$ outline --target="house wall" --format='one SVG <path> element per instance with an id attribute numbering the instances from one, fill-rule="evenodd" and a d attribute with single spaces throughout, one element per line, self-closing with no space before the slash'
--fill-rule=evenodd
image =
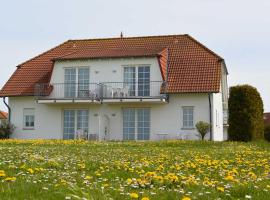
<path id="1" fill-rule="evenodd" d="M 212 109 L 212 130 L 214 134 L 213 135 L 213 140 L 216 141 L 222 141 L 224 140 L 223 125 L 223 112 L 222 97 L 222 93 L 213 93 L 212 95 L 211 93 Z"/>
<path id="2" fill-rule="evenodd" d="M 90 83 L 111 82 L 123 82 L 123 66 L 129 66 L 146 65 L 150 66 L 150 81 L 162 81 L 162 78 L 157 58 L 150 58 L 146 57 L 144 58 L 125 58 L 103 59 L 92 59 L 84 60 L 62 61 L 55 61 L 54 67 L 51 79 L 51 83 L 64 83 L 64 69 L 70 67 L 89 67 L 90 71 Z"/>
<path id="3" fill-rule="evenodd" d="M 11 121 L 16 127 L 15 131 L 12 137 L 17 138 L 30 138 L 63 139 L 63 115 L 63 109 L 77 109 L 81 108 L 85 109 L 89 109 L 89 133 L 94 134 L 100 133 L 100 138 L 104 138 L 104 117 L 107 116 L 110 122 L 109 135 L 109 140 L 121 140 L 123 135 L 122 116 L 122 109 L 126 107 L 146 107 L 151 109 L 151 129 L 150 138 L 151 140 L 164 139 L 198 139 L 196 128 L 187 130 L 182 128 L 183 121 L 182 118 L 182 106 L 194 106 L 194 126 L 197 121 L 204 121 L 209 122 L 209 107 L 208 94 L 170 94 L 169 103 L 146 103 L 142 102 L 136 103 L 94 104 L 72 103 L 74 104 L 37 104 L 33 97 L 11 97 L 9 101 L 11 109 Z M 23 108 L 35 108 L 35 130 L 27 130 L 23 129 Z M 214 127 L 214 140 L 222 140 L 222 122 L 220 127 Z M 222 94 L 217 94 L 212 96 L 214 104 L 213 105 L 214 109 L 220 109 L 219 102 Z M 222 119 L 222 112 L 220 112 L 220 119 Z M 215 113 L 213 113 L 213 118 L 215 118 Z M 209 139 L 209 134 L 205 137 Z"/>

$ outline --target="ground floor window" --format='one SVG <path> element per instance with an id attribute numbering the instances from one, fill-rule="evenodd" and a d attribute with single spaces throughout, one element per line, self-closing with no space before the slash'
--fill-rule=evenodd
<path id="1" fill-rule="evenodd" d="M 77 134 L 88 134 L 89 124 L 89 111 L 85 109 L 81 109 L 77 110 L 64 110 L 63 115 L 63 139 L 75 139 Z"/>
<path id="2" fill-rule="evenodd" d="M 184 106 L 183 108 L 182 106 L 183 116 L 183 123 L 182 127 L 185 128 L 194 128 L 194 107 L 192 106 Z"/>
<path id="3" fill-rule="evenodd" d="M 24 128 L 27 129 L 34 129 L 35 125 L 35 109 L 33 108 L 25 108 L 23 111 Z"/>
<path id="4" fill-rule="evenodd" d="M 150 109 L 148 108 L 127 108 L 123 109 L 123 139 L 126 140 L 149 140 L 150 138 Z"/>

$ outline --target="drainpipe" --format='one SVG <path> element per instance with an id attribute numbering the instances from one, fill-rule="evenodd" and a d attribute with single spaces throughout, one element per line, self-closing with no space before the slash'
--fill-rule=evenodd
<path id="1" fill-rule="evenodd" d="M 213 139 L 212 130 L 213 127 L 212 122 L 212 106 L 211 97 L 211 93 L 208 93 L 209 107 L 209 115 L 210 129 L 210 141 L 214 140 Z"/>
<path id="2" fill-rule="evenodd" d="M 11 117 L 11 108 L 9 106 L 6 101 L 6 97 L 3 97 L 3 101 L 6 106 L 8 109 L 8 122 L 10 125 Z"/>

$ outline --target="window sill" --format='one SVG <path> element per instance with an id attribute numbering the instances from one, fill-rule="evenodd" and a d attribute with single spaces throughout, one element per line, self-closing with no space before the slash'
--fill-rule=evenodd
<path id="1" fill-rule="evenodd" d="M 195 130 L 195 128 L 193 127 L 183 127 L 180 129 L 185 130 Z"/>
<path id="2" fill-rule="evenodd" d="M 35 128 L 23 128 L 23 130 L 35 130 Z"/>

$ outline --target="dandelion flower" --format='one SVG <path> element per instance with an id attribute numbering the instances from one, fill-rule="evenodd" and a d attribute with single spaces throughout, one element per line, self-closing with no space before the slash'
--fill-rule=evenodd
<path id="1" fill-rule="evenodd" d="M 6 175 L 4 170 L 0 170 L 0 177 L 5 177 Z"/>
<path id="2" fill-rule="evenodd" d="M 132 198 L 136 199 L 140 196 L 136 193 L 131 193 L 130 196 Z"/>
<path id="3" fill-rule="evenodd" d="M 140 200 L 149 200 L 149 198 L 148 197 L 144 197 Z"/>
<path id="4" fill-rule="evenodd" d="M 224 179 L 229 181 L 233 181 L 234 179 L 234 177 L 230 175 L 229 175 L 224 178 Z"/>
<path id="5" fill-rule="evenodd" d="M 189 197 L 183 197 L 182 200 L 191 200 L 191 198 Z"/>
<path id="6" fill-rule="evenodd" d="M 217 190 L 221 192 L 224 192 L 225 188 L 224 190 L 224 187 L 217 187 Z"/>
<path id="7" fill-rule="evenodd" d="M 15 181 L 16 179 L 16 177 L 9 177 L 5 178 L 5 181 Z"/>

